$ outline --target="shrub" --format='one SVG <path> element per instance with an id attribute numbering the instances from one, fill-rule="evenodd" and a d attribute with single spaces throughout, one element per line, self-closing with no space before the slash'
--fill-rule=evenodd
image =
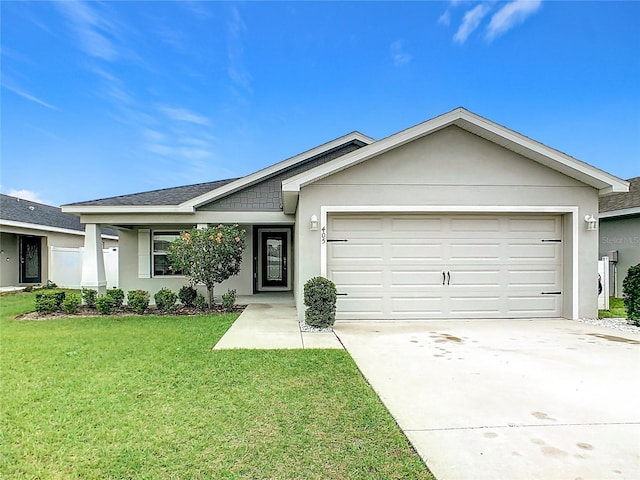
<path id="1" fill-rule="evenodd" d="M 51 313 L 56 311 L 60 308 L 58 302 L 59 296 L 55 292 L 50 292 L 46 293 L 40 293 L 36 295 L 35 303 L 35 307 L 38 313 Z"/>
<path id="2" fill-rule="evenodd" d="M 96 306 L 97 290 L 91 289 L 85 289 L 83 288 L 81 293 L 83 302 L 90 308 L 95 308 Z"/>
<path id="3" fill-rule="evenodd" d="M 232 312 L 234 308 L 236 300 L 236 289 L 229 289 L 226 293 L 222 295 L 222 306 L 226 312 Z"/>
<path id="4" fill-rule="evenodd" d="M 318 276 L 307 281 L 304 286 L 304 304 L 308 307 L 305 313 L 305 320 L 308 325 L 316 327 L 324 328 L 332 326 L 335 321 L 335 317 L 337 294 L 335 284 L 331 281 L 323 277 Z"/>
<path id="5" fill-rule="evenodd" d="M 149 304 L 150 296 L 148 292 L 143 290 L 133 290 L 128 292 L 127 297 L 127 302 L 130 309 L 139 314 L 143 314 L 147 309 Z"/>
<path id="6" fill-rule="evenodd" d="M 124 300 L 124 291 L 121 289 L 117 288 L 115 289 L 111 289 L 106 292 L 106 296 L 110 297 L 113 301 L 113 305 L 118 308 L 122 307 Z"/>
<path id="7" fill-rule="evenodd" d="M 30 285 L 26 287 L 22 290 L 26 293 L 32 292 L 33 290 L 33 286 Z"/>
<path id="8" fill-rule="evenodd" d="M 66 297 L 61 306 L 62 310 L 67 314 L 75 314 L 78 312 L 78 308 L 81 302 L 80 297 L 76 295 L 71 295 Z"/>
<path id="9" fill-rule="evenodd" d="M 640 326 L 640 264 L 630 267 L 626 276 L 623 282 L 623 299 L 627 314 L 627 318 L 635 325 Z"/>
<path id="10" fill-rule="evenodd" d="M 198 310 L 203 311 L 207 309 L 207 301 L 203 294 L 197 294 L 196 298 L 194 302 L 194 305 Z"/>
<path id="11" fill-rule="evenodd" d="M 50 280 L 48 280 L 46 285 L 42 287 L 45 289 L 53 289 L 57 288 L 57 284 L 53 282 Z"/>
<path id="12" fill-rule="evenodd" d="M 114 301 L 112 297 L 107 295 L 97 297 L 96 302 L 96 308 L 99 313 L 103 315 L 109 315 L 112 313 L 114 306 Z"/>
<path id="13" fill-rule="evenodd" d="M 54 292 L 50 294 L 55 298 L 57 308 L 60 308 L 66 297 L 66 296 L 65 292 Z"/>
<path id="14" fill-rule="evenodd" d="M 184 285 L 186 286 L 181 287 L 178 293 L 178 297 L 183 305 L 187 307 L 193 307 L 198 293 L 196 289 L 189 285 Z"/>
<path id="15" fill-rule="evenodd" d="M 177 295 L 168 288 L 163 288 L 155 294 L 154 297 L 155 302 L 158 309 L 163 312 L 169 312 L 175 310 L 175 305 L 177 301 Z"/>

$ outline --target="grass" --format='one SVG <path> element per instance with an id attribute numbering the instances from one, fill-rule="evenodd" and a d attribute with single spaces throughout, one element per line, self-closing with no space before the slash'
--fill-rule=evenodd
<path id="1" fill-rule="evenodd" d="M 33 308 L 34 293 L 0 296 L 1 355 L 0 478 L 100 479 L 427 479 L 432 477 L 346 352 L 326 350 L 250 350 L 214 351 L 210 350 L 236 318 L 236 314 L 187 317 L 122 317 L 75 318 L 41 321 L 14 321 L 10 317 Z"/>
<path id="2" fill-rule="evenodd" d="M 627 313 L 622 298 L 610 297 L 609 310 L 598 310 L 598 318 L 627 318 Z"/>

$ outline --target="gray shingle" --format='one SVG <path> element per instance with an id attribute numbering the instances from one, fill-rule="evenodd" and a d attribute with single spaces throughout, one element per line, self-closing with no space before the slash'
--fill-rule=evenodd
<path id="1" fill-rule="evenodd" d="M 628 193 L 620 193 L 608 195 L 600 198 L 599 203 L 599 210 L 601 213 L 625 209 L 640 207 L 640 177 L 636 177 L 627 180 L 630 184 Z"/>

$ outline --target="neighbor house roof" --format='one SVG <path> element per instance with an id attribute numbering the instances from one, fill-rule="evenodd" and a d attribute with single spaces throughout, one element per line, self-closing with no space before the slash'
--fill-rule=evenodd
<path id="1" fill-rule="evenodd" d="M 62 212 L 61 208 L 27 200 L 7 195 L 0 194 L 0 224 L 8 226 L 20 227 L 61 232 L 62 233 L 73 233 L 82 234 L 85 226 L 81 224 L 78 216 L 69 214 Z M 103 234 L 111 236 L 118 236 L 117 231 L 104 229 Z"/>
<path id="2" fill-rule="evenodd" d="M 286 180 L 282 182 L 284 207 L 284 213 L 295 213 L 300 189 L 305 186 L 415 140 L 450 126 L 458 127 L 577 180 L 598 189 L 601 195 L 617 192 L 628 192 L 628 183 L 610 174 L 480 116 L 460 107 L 449 112 L 407 129 Z"/>
<path id="3" fill-rule="evenodd" d="M 605 196 L 600 198 L 599 203 L 600 218 L 640 214 L 640 177 L 636 177 L 628 180 L 629 184 L 629 191 L 626 193 L 618 193 Z"/>
<path id="4" fill-rule="evenodd" d="M 135 212 L 176 213 L 193 213 L 196 208 L 241 190 L 319 156 L 353 143 L 359 146 L 371 144 L 375 140 L 356 131 L 345 135 L 241 178 L 231 179 L 164 189 L 63 205 L 63 210 L 70 213 Z"/>

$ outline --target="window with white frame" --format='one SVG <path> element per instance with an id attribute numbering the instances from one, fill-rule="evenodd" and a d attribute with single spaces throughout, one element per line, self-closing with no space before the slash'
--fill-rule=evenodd
<path id="1" fill-rule="evenodd" d="M 168 259 L 167 252 L 170 244 L 179 237 L 180 232 L 176 231 L 153 231 L 152 244 L 153 276 L 181 275 L 184 273 L 178 270 L 174 270 Z"/>

